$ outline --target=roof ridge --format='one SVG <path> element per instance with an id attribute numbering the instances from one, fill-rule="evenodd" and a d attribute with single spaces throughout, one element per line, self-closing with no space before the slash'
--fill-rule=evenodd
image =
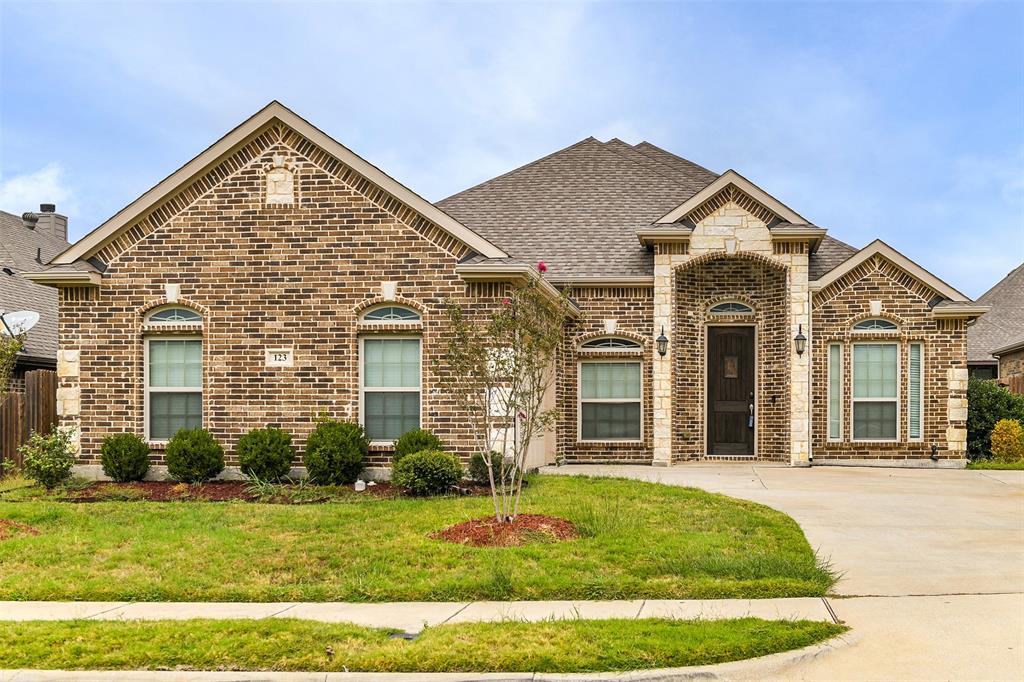
<path id="1" fill-rule="evenodd" d="M 499 175 L 488 179 L 448 196 L 433 202 L 436 205 L 443 203 L 467 193 L 471 191 L 505 178 L 549 159 L 562 153 L 591 141 L 604 145 L 592 135 L 585 138 L 530 162 L 514 168 Z"/>
<path id="2" fill-rule="evenodd" d="M 1012 284 L 1012 280 L 1024 267 L 1024 263 L 1022 263 L 1013 269 L 997 282 L 988 290 L 981 295 L 978 300 L 979 302 L 983 299 L 991 294 L 995 294 L 1002 290 L 1003 288 Z"/>
<path id="3" fill-rule="evenodd" d="M 613 142 L 617 142 L 629 149 L 635 151 L 658 166 L 663 167 L 670 172 L 678 172 L 678 169 L 674 169 L 670 166 L 641 152 L 635 150 L 635 146 L 628 144 L 618 138 L 613 138 L 602 144 L 604 148 L 621 157 L 645 169 L 669 180 L 669 181 L 683 189 L 687 189 L 685 185 L 676 178 L 661 171 L 656 168 L 642 164 L 616 149 L 610 146 Z"/>
<path id="4" fill-rule="evenodd" d="M 643 149 L 653 149 L 670 156 L 693 167 L 716 177 L 717 178 L 720 174 L 713 171 L 690 160 L 644 140 L 632 147 L 646 156 L 651 156 L 643 151 Z"/>

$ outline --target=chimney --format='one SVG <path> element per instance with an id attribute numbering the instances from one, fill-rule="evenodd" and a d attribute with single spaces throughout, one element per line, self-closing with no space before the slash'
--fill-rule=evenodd
<path id="1" fill-rule="evenodd" d="M 67 241 L 67 224 L 68 220 L 66 216 L 56 213 L 56 208 L 55 204 L 49 204 L 45 203 L 40 205 L 40 212 L 36 214 L 26 214 L 26 216 L 31 215 L 36 219 L 35 225 L 35 229 L 42 233 L 53 235 Z M 28 226 L 28 220 L 26 219 L 26 226 Z"/>

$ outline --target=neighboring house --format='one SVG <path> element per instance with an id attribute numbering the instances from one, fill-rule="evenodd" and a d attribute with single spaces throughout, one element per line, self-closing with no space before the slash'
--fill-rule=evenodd
<path id="1" fill-rule="evenodd" d="M 449 299 L 480 317 L 498 308 L 509 287 L 532 275 L 539 260 L 547 262 L 551 285 L 570 288 L 575 308 L 550 402 L 562 413 L 556 431 L 531 453 L 531 461 L 671 463 L 712 458 L 778 461 L 801 465 L 843 461 L 963 463 L 966 438 L 966 325 L 985 309 L 878 240 L 859 250 L 842 243 L 734 171 L 717 174 L 647 143 L 583 141 L 442 201 L 431 204 L 276 102 L 270 104 L 30 277 L 60 289 L 60 409 L 64 423 L 79 426 L 82 462 L 96 465 L 104 436 L 128 430 L 145 436 L 158 452 L 177 428 L 204 425 L 230 449 L 245 431 L 271 423 L 293 431 L 300 448 L 318 412 L 362 421 L 373 440 L 370 465 L 387 465 L 392 439 L 416 425 L 431 429 L 464 457 L 473 450 L 469 421 L 440 387 Z"/>
<path id="2" fill-rule="evenodd" d="M 982 379 L 992 379 L 1024 372 L 1019 345 L 1024 344 L 1024 263 L 1012 271 L 978 299 L 978 304 L 988 306 L 989 310 L 968 328 L 968 364 L 971 374 Z"/>
<path id="3" fill-rule="evenodd" d="M 38 272 L 43 269 L 46 263 L 69 246 L 67 239 L 67 217 L 56 213 L 54 204 L 42 204 L 39 214 L 28 212 L 20 216 L 0 211 L 0 312 L 31 310 L 40 313 L 40 320 L 26 335 L 24 349 L 19 355 L 12 379 L 13 390 L 23 390 L 25 372 L 34 369 L 55 369 L 57 352 L 57 292 L 53 288 L 34 283 L 22 277 L 18 273 Z"/>

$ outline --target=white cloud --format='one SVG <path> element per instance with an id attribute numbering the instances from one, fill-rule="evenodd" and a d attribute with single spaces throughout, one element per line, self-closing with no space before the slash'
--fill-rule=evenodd
<path id="1" fill-rule="evenodd" d="M 51 203 L 56 204 L 60 212 L 66 215 L 77 212 L 77 202 L 74 191 L 67 183 L 62 166 L 58 163 L 51 163 L 35 171 L 7 177 L 0 176 L 0 208 L 14 214 L 20 214 L 27 211 L 36 211 L 40 203 Z"/>

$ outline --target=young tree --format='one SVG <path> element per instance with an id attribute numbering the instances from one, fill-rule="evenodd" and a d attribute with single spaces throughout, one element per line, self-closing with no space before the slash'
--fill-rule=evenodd
<path id="1" fill-rule="evenodd" d="M 17 361 L 17 355 L 23 349 L 24 341 L 23 335 L 11 336 L 0 332 L 0 401 L 10 389 L 10 382 L 13 371 Z"/>
<path id="2" fill-rule="evenodd" d="M 458 304 L 449 304 L 448 309 L 452 330 L 440 375 L 447 391 L 469 415 L 478 447 L 488 463 L 488 471 L 495 516 L 499 522 L 512 522 L 518 513 L 527 453 L 532 441 L 554 426 L 557 414 L 555 409 L 545 409 L 545 399 L 554 384 L 556 355 L 565 337 L 565 323 L 570 317 L 572 306 L 566 291 L 559 292 L 542 277 L 547 268 L 541 260 L 535 273 L 523 284 L 515 286 L 496 311 L 477 316 L 470 315 Z M 492 457 L 494 450 L 502 455 Z"/>

